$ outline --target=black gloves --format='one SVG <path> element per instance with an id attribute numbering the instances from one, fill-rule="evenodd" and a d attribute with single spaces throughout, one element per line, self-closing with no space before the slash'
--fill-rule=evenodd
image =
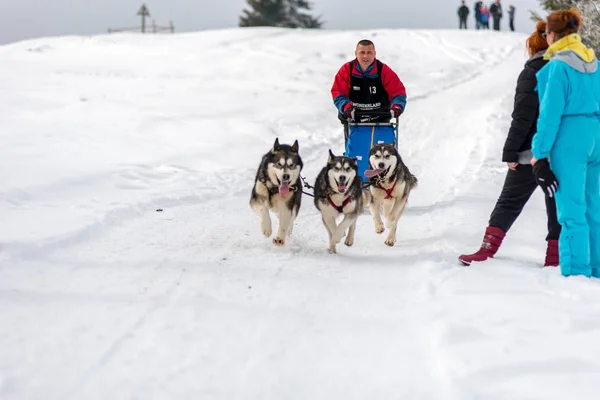
<path id="1" fill-rule="evenodd" d="M 401 106 L 396 104 L 393 104 L 390 109 L 390 112 L 392 119 L 397 118 L 403 113 L 403 110 Z"/>
<path id="2" fill-rule="evenodd" d="M 344 115 L 347 119 L 352 120 L 354 120 L 355 114 L 355 110 L 353 106 L 351 105 L 344 109 Z"/>
<path id="3" fill-rule="evenodd" d="M 549 161 L 545 158 L 537 161 L 533 166 L 533 172 L 538 184 L 542 189 L 547 196 L 551 198 L 554 196 L 558 187 L 558 182 L 553 172 L 551 171 Z"/>

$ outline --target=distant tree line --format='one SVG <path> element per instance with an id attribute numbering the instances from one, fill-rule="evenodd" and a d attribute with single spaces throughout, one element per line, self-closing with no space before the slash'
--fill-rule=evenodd
<path id="1" fill-rule="evenodd" d="M 323 24 L 319 17 L 313 17 L 308 13 L 312 8 L 312 4 L 306 0 L 247 0 L 249 9 L 244 9 L 238 23 L 240 27 L 250 27 L 267 26 L 293 28 L 321 28 Z"/>

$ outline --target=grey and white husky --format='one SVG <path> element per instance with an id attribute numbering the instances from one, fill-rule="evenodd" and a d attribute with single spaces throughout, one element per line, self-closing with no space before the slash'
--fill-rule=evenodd
<path id="1" fill-rule="evenodd" d="M 358 168 L 356 159 L 343 156 L 335 156 L 329 149 L 329 156 L 327 164 L 318 174 L 314 187 L 314 204 L 321 214 L 323 222 L 329 235 L 329 253 L 336 253 L 336 246 L 341 240 L 348 228 L 348 233 L 344 243 L 348 246 L 353 246 L 357 219 L 363 213 L 365 201 L 364 196 L 370 197 L 368 192 L 362 190 L 362 181 L 358 175 Z M 343 216 L 343 220 L 337 225 L 338 216 Z"/>
<path id="2" fill-rule="evenodd" d="M 277 246 L 283 246 L 287 237 L 291 235 L 294 221 L 298 214 L 301 205 L 302 191 L 300 176 L 303 165 L 302 160 L 298 152 L 299 148 L 297 139 L 292 145 L 280 144 L 277 137 L 271 150 L 262 157 L 256 176 L 250 199 L 250 205 L 260 218 L 262 232 L 267 238 L 271 236 L 272 230 L 270 211 L 272 211 L 278 216 L 279 222 L 278 233 L 272 242 Z"/>
<path id="3" fill-rule="evenodd" d="M 369 152 L 369 161 L 371 169 L 365 172 L 371 183 L 370 190 L 372 198 L 370 208 L 377 234 L 383 233 L 385 229 L 380 213 L 383 205 L 383 215 L 386 219 L 386 225 L 389 230 L 389 234 L 385 241 L 385 245 L 392 246 L 396 243 L 396 236 L 397 224 L 405 209 L 410 192 L 417 186 L 417 178 L 411 174 L 408 168 L 403 162 L 394 144 L 375 144 Z"/>

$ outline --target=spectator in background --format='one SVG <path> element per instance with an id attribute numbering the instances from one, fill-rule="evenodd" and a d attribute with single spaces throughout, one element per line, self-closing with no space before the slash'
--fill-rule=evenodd
<path id="1" fill-rule="evenodd" d="M 459 17 L 459 29 L 467 29 L 467 18 L 470 12 L 468 8 L 465 4 L 465 1 L 461 1 L 461 5 L 458 9 L 457 13 Z"/>
<path id="2" fill-rule="evenodd" d="M 489 26 L 490 12 L 487 6 L 486 5 L 482 5 L 481 12 L 481 19 L 482 29 L 489 29 Z"/>
<path id="3" fill-rule="evenodd" d="M 512 32 L 513 31 L 514 33 L 515 29 L 514 24 L 515 8 L 514 5 L 510 5 L 508 10 L 509 22 L 509 26 Z"/>
<path id="4" fill-rule="evenodd" d="M 497 31 L 501 30 L 500 29 L 500 21 L 503 15 L 500 0 L 496 0 L 496 2 L 492 4 L 490 8 L 490 12 L 493 18 L 493 29 Z"/>
<path id="5" fill-rule="evenodd" d="M 475 19 L 476 23 L 476 29 L 478 30 L 482 28 L 482 14 L 481 16 L 482 3 L 481 1 L 477 1 L 474 6 Z"/>

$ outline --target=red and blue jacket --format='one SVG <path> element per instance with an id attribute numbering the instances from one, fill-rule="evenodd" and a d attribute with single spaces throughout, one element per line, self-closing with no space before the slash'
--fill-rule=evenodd
<path id="1" fill-rule="evenodd" d="M 341 114 L 351 105 L 360 110 L 385 110 L 395 103 L 404 111 L 407 99 L 405 87 L 395 72 L 385 64 L 376 60 L 363 72 L 356 59 L 343 65 L 338 72 L 335 77 L 331 92 L 335 106 Z"/>

